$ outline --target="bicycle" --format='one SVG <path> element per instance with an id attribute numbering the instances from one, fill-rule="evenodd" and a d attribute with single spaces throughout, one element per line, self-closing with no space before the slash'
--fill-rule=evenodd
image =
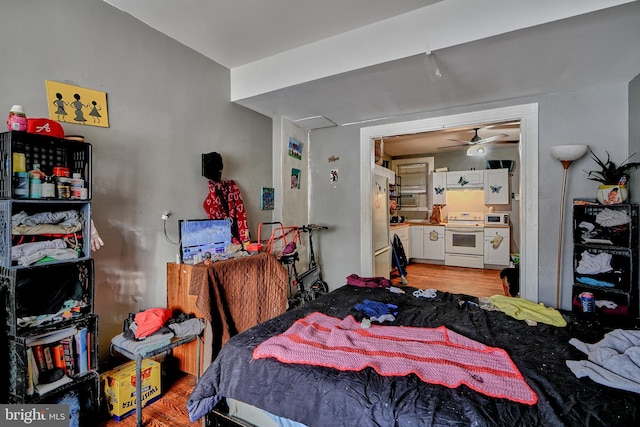
<path id="1" fill-rule="evenodd" d="M 287 270 L 289 279 L 289 290 L 295 289 L 295 293 L 288 300 L 288 309 L 292 309 L 301 306 L 307 302 L 315 299 L 324 294 L 328 293 L 328 285 L 322 279 L 320 265 L 316 260 L 313 244 L 313 236 L 314 232 L 328 229 L 328 227 L 311 224 L 299 227 L 299 231 L 309 233 L 309 258 L 308 269 L 302 273 L 298 273 L 295 262 L 299 260 L 298 252 L 282 255 L 280 260 Z"/>

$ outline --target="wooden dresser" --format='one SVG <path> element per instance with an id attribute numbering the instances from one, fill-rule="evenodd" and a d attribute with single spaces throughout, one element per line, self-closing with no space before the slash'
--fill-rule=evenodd
<path id="1" fill-rule="evenodd" d="M 173 312 L 177 310 L 186 313 L 192 313 L 197 317 L 202 318 L 206 318 L 196 305 L 197 295 L 189 295 L 189 290 L 193 265 L 172 263 L 167 263 L 167 308 Z M 193 375 L 197 375 L 197 342 L 192 342 L 173 349 L 173 354 L 178 361 L 178 368 L 182 371 Z M 201 347 L 201 374 L 211 362 L 212 358 L 211 350 L 211 322 L 205 321 L 204 343 Z"/>
<path id="2" fill-rule="evenodd" d="M 206 320 L 205 338 L 201 356 L 201 371 L 203 372 L 227 341 L 233 336 L 286 311 L 288 279 L 286 269 L 272 255 L 266 253 L 216 262 L 208 266 L 202 264 L 194 265 L 167 263 L 167 308 L 172 311 L 179 310 L 185 313 L 191 313 Z M 179 360 L 179 370 L 195 375 L 197 362 L 196 353 L 197 343 L 193 342 L 174 349 L 174 356 Z"/>

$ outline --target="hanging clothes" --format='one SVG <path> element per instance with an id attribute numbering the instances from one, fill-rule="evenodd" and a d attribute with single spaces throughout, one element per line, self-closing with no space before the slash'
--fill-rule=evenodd
<path id="1" fill-rule="evenodd" d="M 204 209 L 210 219 L 226 219 L 228 218 L 232 220 L 231 230 L 233 243 L 239 244 L 248 240 L 248 230 L 246 213 L 240 189 L 233 180 L 217 181 L 208 180 L 209 192 L 203 204 Z"/>

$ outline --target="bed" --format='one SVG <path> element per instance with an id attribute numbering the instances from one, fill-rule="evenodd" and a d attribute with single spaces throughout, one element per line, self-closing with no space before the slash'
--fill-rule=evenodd
<path id="1" fill-rule="evenodd" d="M 416 298 L 408 286 L 406 294 L 394 294 L 383 288 L 361 288 L 346 285 L 300 308 L 287 312 L 231 338 L 197 384 L 187 404 L 191 419 L 226 417 L 227 402 L 239 402 L 265 412 L 281 426 L 293 421 L 309 426 L 513 426 L 517 425 L 564 426 L 617 426 L 640 425 L 640 394 L 605 386 L 587 378 L 577 378 L 567 366 L 566 361 L 586 359 L 586 355 L 568 343 L 573 338 L 588 343 L 596 343 L 610 330 L 592 320 L 580 318 L 569 312 L 561 312 L 568 323 L 564 328 L 541 323 L 531 326 L 502 312 L 481 309 L 476 298 L 464 295 L 437 292 L 436 298 Z M 415 374 L 399 376 L 381 376 L 370 366 L 358 371 L 341 370 L 329 367 L 284 363 L 270 357 L 253 359 L 253 353 L 258 345 L 285 332 L 300 319 L 318 312 L 331 318 L 363 320 L 364 315 L 353 307 L 366 299 L 398 305 L 396 319 L 384 325 L 426 328 L 444 328 L 476 342 L 505 351 L 535 396 L 535 403 L 520 403 L 509 398 L 493 397 L 464 384 L 453 388 L 423 381 Z"/>

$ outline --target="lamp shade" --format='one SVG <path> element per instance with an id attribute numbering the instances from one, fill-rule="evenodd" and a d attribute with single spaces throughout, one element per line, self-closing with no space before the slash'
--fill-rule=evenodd
<path id="1" fill-rule="evenodd" d="M 556 146 L 552 146 L 550 150 L 552 156 L 558 160 L 563 161 L 574 161 L 582 157 L 586 154 L 588 147 L 587 145 L 558 145 Z"/>
<path id="2" fill-rule="evenodd" d="M 483 147 L 485 146 L 478 144 L 476 144 L 469 147 L 466 154 L 468 156 L 477 156 L 484 155 L 486 152 L 486 147 Z"/>

